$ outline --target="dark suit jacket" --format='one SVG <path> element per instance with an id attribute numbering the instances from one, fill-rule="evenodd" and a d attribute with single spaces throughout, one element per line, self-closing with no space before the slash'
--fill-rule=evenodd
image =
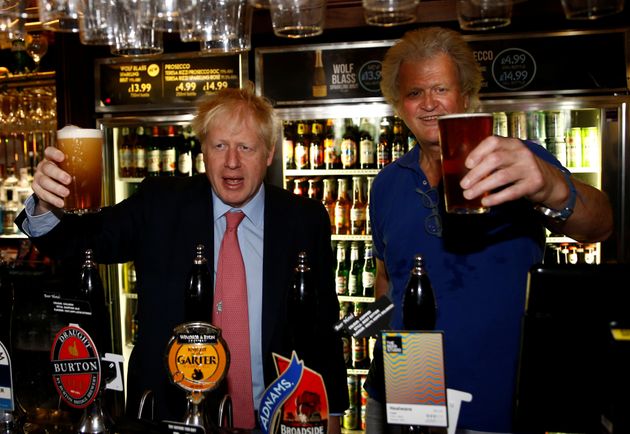
<path id="1" fill-rule="evenodd" d="M 208 263 L 213 269 L 213 219 L 211 187 L 204 174 L 188 178 L 146 178 L 135 194 L 115 206 L 105 208 L 99 213 L 84 216 L 64 215 L 60 223 L 49 234 L 32 240 L 43 253 L 58 259 L 74 259 L 88 247 L 92 248 L 97 262 L 103 264 L 135 261 L 137 277 L 139 336 L 131 357 L 127 382 L 127 413 L 136 415 L 140 396 L 145 389 L 152 389 L 155 399 L 156 419 L 180 420 L 184 414 L 185 394 L 169 383 L 164 363 L 165 348 L 175 326 L 184 321 L 184 294 L 197 243 L 205 244 Z M 267 386 L 277 377 L 272 351 L 290 358 L 286 304 L 287 294 L 298 252 L 306 250 L 315 278 L 319 301 L 318 340 L 312 344 L 318 348 L 311 360 L 305 359 L 306 365 L 321 373 L 325 381 L 331 412 L 341 413 L 349 406 L 341 339 L 333 332 L 333 324 L 339 319 L 339 308 L 334 285 L 334 260 L 331 247 L 329 218 L 321 203 L 295 195 L 272 185 L 265 185 L 265 207 L 262 327 L 264 380 Z M 18 224 L 25 216 L 19 215 Z"/>

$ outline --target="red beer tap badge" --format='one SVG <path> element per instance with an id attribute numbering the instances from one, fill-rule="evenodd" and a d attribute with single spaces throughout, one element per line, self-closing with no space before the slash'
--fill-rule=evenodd
<path id="1" fill-rule="evenodd" d="M 70 406 L 76 408 L 85 408 L 94 401 L 100 389 L 101 377 L 100 357 L 92 340 L 85 330 L 75 325 L 70 325 L 61 329 L 55 337 L 51 349 L 51 357 L 52 373 L 54 384 L 61 398 Z"/>

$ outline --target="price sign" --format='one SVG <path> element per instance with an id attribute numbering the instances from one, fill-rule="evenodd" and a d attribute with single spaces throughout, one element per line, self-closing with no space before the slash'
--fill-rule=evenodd
<path id="1" fill-rule="evenodd" d="M 96 101 L 96 112 L 157 110 L 176 107 L 190 107 L 192 102 L 201 96 L 214 93 L 225 88 L 239 88 L 241 83 L 243 59 L 241 55 L 205 57 L 188 57 L 184 55 L 164 56 L 157 59 L 145 60 L 134 60 L 114 58 L 97 60 Z"/>
<path id="2" fill-rule="evenodd" d="M 537 68 L 535 59 L 528 51 L 518 48 L 509 48 L 500 52 L 496 57 L 492 64 L 492 74 L 495 81 L 501 88 L 511 91 L 525 88 L 535 77 Z"/>

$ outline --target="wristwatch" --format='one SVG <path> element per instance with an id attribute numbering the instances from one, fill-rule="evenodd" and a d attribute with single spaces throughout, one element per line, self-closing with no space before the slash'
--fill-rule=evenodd
<path id="1" fill-rule="evenodd" d="M 571 178 L 571 172 L 564 168 L 558 168 L 563 174 L 569 188 L 569 198 L 565 207 L 560 210 L 549 208 L 539 204 L 534 205 L 534 209 L 540 212 L 545 216 L 560 222 L 564 222 L 572 215 L 575 205 L 577 194 L 576 188 Z"/>

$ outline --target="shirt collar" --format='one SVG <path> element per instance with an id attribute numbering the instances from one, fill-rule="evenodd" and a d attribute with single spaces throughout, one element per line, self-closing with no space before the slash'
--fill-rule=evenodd
<path id="1" fill-rule="evenodd" d="M 263 182 L 258 191 L 250 201 L 241 208 L 234 208 L 224 203 L 216 194 L 212 189 L 213 211 L 213 217 L 215 222 L 223 216 L 227 212 L 234 210 L 240 210 L 245 214 L 245 218 L 249 219 L 256 227 L 262 227 L 264 212 L 265 190 Z"/>
<path id="2" fill-rule="evenodd" d="M 416 171 L 419 171 L 420 151 L 420 145 L 416 144 L 412 149 L 394 162 L 402 167 L 409 168 Z"/>

